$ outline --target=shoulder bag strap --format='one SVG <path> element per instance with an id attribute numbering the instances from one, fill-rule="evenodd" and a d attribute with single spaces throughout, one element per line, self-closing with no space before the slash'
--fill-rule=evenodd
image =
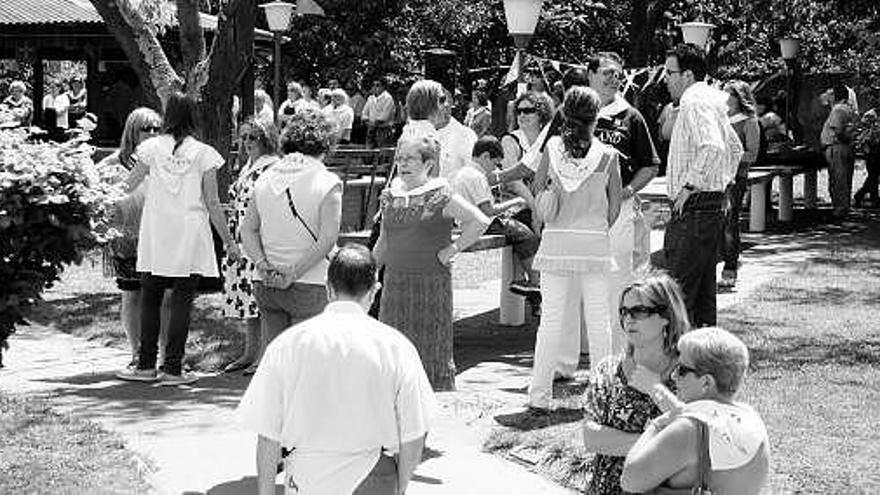
<path id="1" fill-rule="evenodd" d="M 708 480 L 711 469 L 711 464 L 709 450 L 708 428 L 705 422 L 696 418 L 692 418 L 697 423 L 698 429 L 698 482 L 693 491 L 693 495 L 711 495 L 708 485 Z"/>
<path id="2" fill-rule="evenodd" d="M 315 242 L 318 241 L 317 237 L 312 229 L 308 226 L 304 220 L 299 214 L 296 207 L 291 194 L 289 188 L 284 190 L 287 198 L 289 207 L 294 217 L 299 220 L 302 225 L 307 231 Z"/>

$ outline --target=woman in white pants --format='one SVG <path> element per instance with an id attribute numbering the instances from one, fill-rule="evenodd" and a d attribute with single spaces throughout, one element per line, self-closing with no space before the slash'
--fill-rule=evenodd
<path id="1" fill-rule="evenodd" d="M 552 395 L 552 383 L 555 376 L 570 377 L 578 367 L 580 346 L 580 311 L 582 307 L 588 333 L 591 369 L 611 353 L 611 329 L 609 317 L 608 277 L 613 265 L 609 244 L 608 230 L 619 214 L 621 198 L 621 182 L 616 150 L 593 138 L 600 101 L 595 91 L 584 87 L 573 87 L 566 93 L 563 112 L 564 120 L 561 135 L 549 138 L 535 181 L 539 196 L 536 202 L 537 213 L 545 223 L 541 245 L 534 262 L 542 277 L 543 316 L 538 330 L 531 383 L 529 389 L 529 407 L 541 410 L 549 408 Z"/>

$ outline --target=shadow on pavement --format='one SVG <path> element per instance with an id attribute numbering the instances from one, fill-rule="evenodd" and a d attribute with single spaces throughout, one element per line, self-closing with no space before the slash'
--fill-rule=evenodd
<path id="1" fill-rule="evenodd" d="M 206 492 L 199 492 L 191 491 L 183 492 L 183 495 L 237 495 L 258 494 L 257 484 L 257 480 L 255 476 L 248 476 L 235 481 L 224 482 L 211 488 Z M 275 495 L 284 495 L 285 491 L 285 487 L 276 483 L 275 488 Z"/>
<path id="2" fill-rule="evenodd" d="M 518 326 L 505 326 L 498 324 L 499 310 L 494 310 L 458 320 L 454 324 L 454 354 L 457 374 L 484 362 L 498 362 L 531 369 L 536 331 L 540 319 L 528 316 L 524 325 Z"/>
<path id="3" fill-rule="evenodd" d="M 584 418 L 584 413 L 582 409 L 578 408 L 557 408 L 549 411 L 538 412 L 528 409 L 512 413 L 495 415 L 494 419 L 500 424 L 507 427 L 522 431 L 528 431 L 546 428 L 554 425 L 579 421 Z"/>

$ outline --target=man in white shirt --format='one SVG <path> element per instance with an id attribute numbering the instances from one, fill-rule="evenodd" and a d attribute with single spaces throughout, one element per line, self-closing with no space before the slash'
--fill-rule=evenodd
<path id="1" fill-rule="evenodd" d="M 49 87 L 50 93 L 44 96 L 42 104 L 44 110 L 49 109 L 54 110 L 55 120 L 53 123 L 57 128 L 64 130 L 69 129 L 69 124 L 68 113 L 70 105 L 70 100 L 65 90 L 64 83 L 60 81 L 52 81 Z"/>
<path id="2" fill-rule="evenodd" d="M 367 145 L 371 147 L 382 147 L 393 145 L 393 128 L 396 106 L 393 98 L 386 88 L 386 82 L 382 79 L 378 79 L 373 83 L 372 94 L 368 99 L 363 109 L 363 119 L 367 125 Z"/>
<path id="3" fill-rule="evenodd" d="M 680 44 L 668 53 L 665 64 L 667 87 L 673 99 L 680 99 L 679 111 L 672 131 L 667 168 L 667 182 L 669 198 L 673 201 L 673 212 L 665 231 L 664 246 L 667 267 L 682 287 L 692 324 L 696 327 L 713 326 L 716 322 L 716 259 L 723 232 L 724 218 L 722 210 L 725 188 L 733 179 L 744 149 L 729 122 L 726 92 L 711 87 L 705 82 L 706 64 L 704 51 L 694 45 Z"/>
<path id="4" fill-rule="evenodd" d="M 496 203 L 486 175 L 499 168 L 504 155 L 503 149 L 498 139 L 493 136 L 483 136 L 477 140 L 473 148 L 473 159 L 454 173 L 450 180 L 453 190 L 479 209 L 492 220 L 485 233 L 504 235 L 506 242 L 511 245 L 516 261 L 523 269 L 526 279 L 513 281 L 509 288 L 514 293 L 526 297 L 532 308 L 533 314 L 539 314 L 541 305 L 540 274 L 532 268 L 532 262 L 540 244 L 540 236 L 536 235 L 528 225 L 512 216 L 527 207 L 526 200 L 518 196 L 503 202 Z"/>
<path id="5" fill-rule="evenodd" d="M 291 328 L 270 345 L 238 408 L 243 424 L 259 434 L 256 455 L 259 491 L 261 495 L 275 494 L 276 467 L 282 447 L 291 451 L 285 460 L 285 484 L 288 494 L 335 495 L 402 494 L 420 460 L 425 438 L 436 407 L 434 396 L 415 347 L 398 331 L 368 316 L 366 312 L 377 289 L 375 261 L 366 247 L 349 243 L 332 256 L 328 272 L 328 304 L 323 313 Z"/>
<path id="6" fill-rule="evenodd" d="M 445 99 L 441 101 L 439 116 L 435 124 L 441 148 L 440 165 L 440 176 L 449 179 L 460 169 L 470 162 L 474 146 L 477 141 L 477 134 L 471 129 L 452 117 L 452 110 L 453 98 L 450 92 L 445 89 Z"/>

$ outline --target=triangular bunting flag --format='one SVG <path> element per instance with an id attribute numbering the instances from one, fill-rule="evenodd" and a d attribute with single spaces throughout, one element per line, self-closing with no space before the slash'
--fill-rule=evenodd
<path id="1" fill-rule="evenodd" d="M 510 84 L 517 81 L 520 75 L 521 59 L 521 52 L 517 51 L 515 56 L 512 62 L 509 70 L 502 83 L 502 87 L 505 87 Z"/>
<path id="2" fill-rule="evenodd" d="M 325 13 L 322 7 L 314 0 L 297 0 L 296 15 L 308 15 L 325 16 Z"/>

